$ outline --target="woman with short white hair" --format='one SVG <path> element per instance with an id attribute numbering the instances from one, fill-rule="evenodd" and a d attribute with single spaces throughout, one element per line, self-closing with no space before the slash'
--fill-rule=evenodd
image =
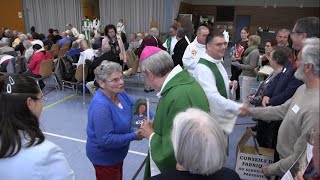
<path id="1" fill-rule="evenodd" d="M 93 60 L 95 56 L 97 56 L 95 51 L 92 49 L 91 44 L 89 41 L 84 39 L 85 40 L 80 41 L 80 48 L 84 50 L 80 54 L 79 60 L 77 64 L 78 67 L 80 64 L 84 64 L 86 60 L 94 61 Z"/>
<path id="2" fill-rule="evenodd" d="M 186 180 L 193 179 L 197 180 L 206 179 L 213 179 L 217 180 L 221 179 L 236 180 L 240 179 L 239 175 L 233 170 L 223 167 L 226 158 L 227 144 L 223 131 L 217 121 L 215 120 L 207 113 L 198 109 L 190 108 L 184 112 L 178 113 L 174 120 L 171 137 L 175 156 L 177 162 L 176 167 L 176 171 L 170 171 L 153 177 L 150 179 L 182 179 Z"/>

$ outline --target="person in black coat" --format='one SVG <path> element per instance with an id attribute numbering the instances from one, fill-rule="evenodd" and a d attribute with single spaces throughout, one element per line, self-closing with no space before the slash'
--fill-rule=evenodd
<path id="1" fill-rule="evenodd" d="M 176 37 L 178 41 L 175 46 L 173 52 L 172 58 L 174 62 L 174 66 L 178 65 L 179 64 L 182 68 L 183 66 L 182 58 L 186 48 L 187 48 L 188 44 L 189 44 L 186 39 L 186 35 L 183 28 L 178 28 L 176 33 Z"/>

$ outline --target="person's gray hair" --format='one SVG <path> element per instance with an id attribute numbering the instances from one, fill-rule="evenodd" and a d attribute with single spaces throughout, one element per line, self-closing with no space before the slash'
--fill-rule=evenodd
<path id="1" fill-rule="evenodd" d="M 28 39 L 32 38 L 32 34 L 31 33 L 27 33 L 26 35 Z"/>
<path id="2" fill-rule="evenodd" d="M 72 44 L 72 48 L 79 48 L 79 43 L 77 41 L 73 41 Z"/>
<path id="3" fill-rule="evenodd" d="M 286 33 L 289 37 L 290 31 L 287 29 L 281 29 L 277 32 L 277 36 L 280 32 L 282 33 Z"/>
<path id="4" fill-rule="evenodd" d="M 162 50 L 158 52 L 145 59 L 141 62 L 140 63 L 140 68 L 142 72 L 150 71 L 153 74 L 158 77 L 162 77 L 169 73 L 174 67 L 174 64 L 172 59 L 168 52 Z"/>
<path id="5" fill-rule="evenodd" d="M 313 66 L 313 72 L 316 76 L 320 77 L 320 71 L 319 73 L 320 63 L 320 55 L 319 51 L 320 51 L 319 43 L 319 38 L 315 38 L 308 38 L 304 41 L 304 45 L 302 49 L 302 64 L 306 65 L 307 64 L 312 64 Z"/>
<path id="6" fill-rule="evenodd" d="M 173 126 L 171 134 L 171 138 L 175 156 L 177 162 L 181 165 L 188 171 L 192 174 L 210 175 L 221 169 L 225 161 L 226 157 L 227 146 L 226 137 L 217 121 L 214 119 L 207 113 L 198 109 L 193 108 L 189 108 L 184 112 L 178 113 L 174 119 Z"/>
<path id="7" fill-rule="evenodd" d="M 158 37 L 159 35 L 159 30 L 158 29 L 154 27 L 155 28 L 151 28 L 149 32 L 150 35 L 153 36 Z"/>
<path id="8" fill-rule="evenodd" d="M 203 30 L 209 30 L 210 31 L 208 27 L 204 26 L 199 26 L 197 30 L 197 34 L 196 32 L 197 36 L 200 35 Z"/>
<path id="9" fill-rule="evenodd" d="M 0 42 L 0 48 L 5 46 L 5 43 L 1 41 Z"/>
<path id="10" fill-rule="evenodd" d="M 10 39 L 5 37 L 4 37 L 0 40 L 3 42 L 4 46 L 8 46 L 10 43 Z"/>
<path id="11" fill-rule="evenodd" d="M 32 45 L 30 41 L 28 40 L 24 40 L 23 43 L 23 45 L 25 48 L 26 49 L 30 48 Z"/>
<path id="12" fill-rule="evenodd" d="M 299 19 L 298 19 L 295 24 L 295 26 L 294 28 L 296 32 L 302 33 L 306 33 L 307 37 L 306 35 L 307 38 L 315 37 L 320 38 L 319 27 L 319 17 L 304 17 Z"/>
<path id="13" fill-rule="evenodd" d="M 122 68 L 120 64 L 118 63 L 113 62 L 105 60 L 99 65 L 99 66 L 95 68 L 94 72 L 95 76 L 95 80 L 98 81 L 100 80 L 104 82 L 112 73 L 117 72 L 122 72 Z"/>
<path id="14" fill-rule="evenodd" d="M 23 43 L 23 41 L 28 39 L 26 35 L 24 34 L 20 34 L 19 37 L 20 41 L 22 41 Z"/>
<path id="15" fill-rule="evenodd" d="M 179 38 L 183 39 L 186 35 L 186 34 L 183 28 L 181 27 L 177 29 L 176 33 L 176 37 Z"/>

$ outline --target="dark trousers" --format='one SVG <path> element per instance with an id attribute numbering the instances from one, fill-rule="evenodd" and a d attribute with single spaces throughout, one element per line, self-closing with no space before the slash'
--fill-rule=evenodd
<path id="1" fill-rule="evenodd" d="M 239 76 L 241 75 L 242 71 L 243 70 L 239 69 L 235 66 L 231 65 L 231 71 L 232 75 L 230 79 L 231 81 L 236 80 L 237 80 L 238 84 L 238 88 L 236 90 L 236 98 L 237 100 L 240 99 L 240 91 Z"/>
<path id="2" fill-rule="evenodd" d="M 96 179 L 99 180 L 122 180 L 123 174 L 123 162 L 121 162 L 119 163 L 114 165 L 104 166 L 94 165 L 96 175 Z"/>
<path id="3" fill-rule="evenodd" d="M 259 144 L 260 147 L 262 147 L 276 149 L 277 140 L 278 132 L 280 126 L 282 121 L 273 121 L 269 123 L 261 120 L 258 120 L 257 129 L 257 140 Z"/>

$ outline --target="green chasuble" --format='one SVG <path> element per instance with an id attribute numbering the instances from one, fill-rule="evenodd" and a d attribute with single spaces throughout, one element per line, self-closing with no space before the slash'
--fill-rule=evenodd
<path id="1" fill-rule="evenodd" d="M 201 58 L 200 59 L 198 63 L 204 64 L 205 65 L 211 70 L 214 75 L 216 80 L 216 84 L 218 91 L 219 92 L 221 96 L 226 97 L 224 98 L 228 99 L 227 94 L 226 88 L 225 87 L 225 83 L 223 78 L 218 68 L 215 63 L 213 63 L 205 59 Z"/>
<path id="2" fill-rule="evenodd" d="M 82 20 L 82 34 L 84 34 L 86 39 L 88 40 L 90 39 L 90 35 L 92 23 L 89 19 L 84 19 L 86 20 Z"/>
<path id="3" fill-rule="evenodd" d="M 190 76 L 187 70 L 183 70 L 172 78 L 164 87 L 158 104 L 155 116 L 153 123 L 155 133 L 152 138 L 150 143 L 151 147 L 152 158 L 161 172 L 169 170 L 176 170 L 176 162 L 173 149 L 172 143 L 170 138 L 173 122 L 173 120 L 177 113 L 184 111 L 188 108 L 193 107 L 200 109 L 206 112 L 209 112 L 209 104 L 205 93 L 202 88 L 194 78 Z M 145 178 L 150 177 L 150 160 L 148 155 L 145 173 Z"/>

